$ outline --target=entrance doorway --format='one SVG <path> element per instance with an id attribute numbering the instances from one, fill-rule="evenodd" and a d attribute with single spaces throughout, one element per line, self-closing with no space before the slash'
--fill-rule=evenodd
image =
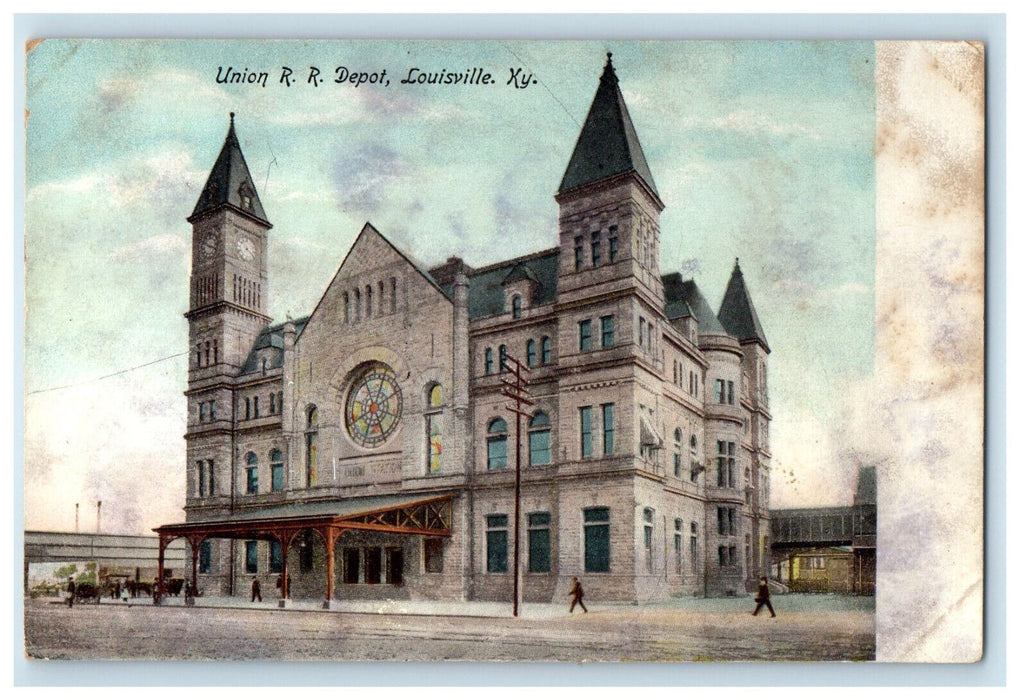
<path id="1" fill-rule="evenodd" d="M 397 547 L 387 549 L 387 582 L 397 586 L 401 586 L 403 582 L 403 554 L 402 549 Z"/>

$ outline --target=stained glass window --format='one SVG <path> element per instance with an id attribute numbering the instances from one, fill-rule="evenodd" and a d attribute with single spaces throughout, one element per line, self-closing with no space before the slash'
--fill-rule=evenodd
<path id="1" fill-rule="evenodd" d="M 359 373 L 350 390 L 346 406 L 346 424 L 351 437 L 358 444 L 365 447 L 375 447 L 383 443 L 391 435 L 398 425 L 402 410 L 402 394 L 394 373 L 387 365 L 375 363 L 368 366 Z"/>

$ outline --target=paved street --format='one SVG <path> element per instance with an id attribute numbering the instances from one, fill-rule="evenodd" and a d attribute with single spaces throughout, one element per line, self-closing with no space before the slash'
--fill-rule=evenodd
<path id="1" fill-rule="evenodd" d="M 33 657 L 57 659 L 236 659 L 422 661 L 453 660 L 562 661 L 872 660 L 875 648 L 873 598 L 793 595 L 774 598 L 779 617 L 751 617 L 751 599 L 685 600 L 642 606 L 589 603 L 589 613 L 569 615 L 563 605 L 526 604 L 520 618 L 511 618 L 509 605 L 494 603 L 451 603 L 442 608 L 423 603 L 345 603 L 342 610 L 320 611 L 314 603 L 297 602 L 292 609 L 278 609 L 274 601 L 253 605 L 238 599 L 209 599 L 194 607 L 185 607 L 178 599 L 158 608 L 142 598 L 128 605 L 115 602 L 67 608 L 56 600 L 30 599 L 25 602 L 26 653 Z"/>

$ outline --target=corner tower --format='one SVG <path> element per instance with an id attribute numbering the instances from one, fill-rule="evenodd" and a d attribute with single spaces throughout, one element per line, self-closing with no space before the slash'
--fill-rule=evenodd
<path id="1" fill-rule="evenodd" d="M 589 290 L 601 285 L 609 292 L 611 283 L 618 288 L 634 287 L 645 300 L 652 315 L 659 315 L 664 304 L 659 255 L 660 238 L 659 215 L 664 208 L 621 92 L 609 52 L 599 85 L 557 193 L 561 255 L 559 274 L 561 301 L 581 295 L 590 296 Z"/>
<path id="2" fill-rule="evenodd" d="M 211 509 L 230 504 L 233 491 L 232 465 L 234 383 L 259 333 L 271 319 L 266 315 L 268 288 L 267 261 L 267 233 L 272 227 L 265 214 L 236 137 L 233 112 L 226 139 L 191 215 L 186 219 L 193 227 L 189 309 L 185 315 L 189 323 L 189 365 L 187 397 L 187 518 L 200 518 Z"/>

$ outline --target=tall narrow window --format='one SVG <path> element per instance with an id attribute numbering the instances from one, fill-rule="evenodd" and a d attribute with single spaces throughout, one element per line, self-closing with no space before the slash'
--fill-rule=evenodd
<path id="1" fill-rule="evenodd" d="M 591 320 L 579 321 L 579 351 L 587 351 L 591 350 Z"/>
<path id="2" fill-rule="evenodd" d="M 507 572 L 508 528 L 508 518 L 506 514 L 486 515 L 486 523 L 487 571 L 491 573 Z"/>
<path id="3" fill-rule="evenodd" d="M 618 230 L 617 226 L 612 226 L 609 230 L 608 246 L 609 252 L 609 260 L 612 264 L 616 259 L 618 250 Z"/>
<path id="4" fill-rule="evenodd" d="M 653 573 L 653 539 L 654 511 L 650 508 L 643 509 L 643 547 L 645 555 L 645 563 L 647 573 Z"/>
<path id="5" fill-rule="evenodd" d="M 283 568 L 283 553 L 281 543 L 277 541 L 271 541 L 269 544 L 269 562 L 268 571 L 271 573 L 281 573 Z"/>
<path id="6" fill-rule="evenodd" d="M 306 451 L 305 457 L 306 461 L 306 485 L 309 487 L 316 485 L 317 481 L 318 415 L 317 407 L 310 407 L 307 412 L 307 423 L 305 435 Z"/>
<path id="7" fill-rule="evenodd" d="M 551 342 L 549 336 L 543 336 L 541 339 L 541 364 L 544 365 L 551 363 Z"/>
<path id="8" fill-rule="evenodd" d="M 529 423 L 529 465 L 549 464 L 551 460 L 551 427 L 549 418 L 545 413 L 539 412 L 532 417 Z"/>
<path id="9" fill-rule="evenodd" d="M 256 454 L 251 452 L 246 455 L 246 494 L 254 494 L 258 493 L 258 459 Z"/>
<path id="10" fill-rule="evenodd" d="M 244 416 L 247 420 L 251 418 L 251 401 L 249 397 L 245 397 L 244 401 L 245 403 L 245 407 Z"/>
<path id="11" fill-rule="evenodd" d="M 431 474 L 440 472 L 442 467 L 442 417 L 443 393 L 441 385 L 433 383 L 427 391 L 426 435 L 427 471 Z"/>
<path id="12" fill-rule="evenodd" d="M 526 344 L 526 360 L 528 367 L 535 367 L 537 358 L 536 345 L 536 341 L 533 339 L 529 339 Z"/>
<path id="13" fill-rule="evenodd" d="M 300 572 L 308 573 L 313 570 L 314 556 L 314 536 L 312 530 L 304 530 L 300 536 L 299 551 Z"/>
<path id="14" fill-rule="evenodd" d="M 390 312 L 395 313 L 397 309 L 397 281 L 395 277 L 391 278 L 390 279 L 391 292 L 390 297 Z"/>
<path id="15" fill-rule="evenodd" d="M 674 561 L 675 573 L 680 575 L 682 572 L 682 533 L 683 521 L 680 519 L 675 519 L 674 524 Z"/>
<path id="16" fill-rule="evenodd" d="M 373 291 L 371 285 L 367 284 L 369 285 L 365 285 L 366 309 L 366 318 L 371 320 L 373 309 Z"/>
<path id="17" fill-rule="evenodd" d="M 728 487 L 733 488 L 735 485 L 735 461 L 736 447 L 735 443 L 727 441 L 717 441 L 717 483 L 719 487 Z"/>
<path id="18" fill-rule="evenodd" d="M 727 397 L 725 381 L 721 379 L 716 379 L 714 382 L 714 402 L 722 404 L 727 402 Z"/>
<path id="19" fill-rule="evenodd" d="M 698 557 L 698 536 L 697 538 L 698 527 L 697 523 L 693 521 L 690 526 L 690 548 L 689 552 L 690 562 L 690 569 L 693 573 L 697 573 Z"/>
<path id="20" fill-rule="evenodd" d="M 272 392 L 269 396 L 269 414 L 274 415 L 276 411 L 276 395 Z"/>
<path id="21" fill-rule="evenodd" d="M 272 491 L 280 491 L 284 490 L 284 468 L 282 456 L 282 452 L 275 448 L 271 453 L 270 457 L 271 467 Z"/>
<path id="22" fill-rule="evenodd" d="M 585 508 L 583 512 L 584 526 L 584 571 L 589 572 L 610 572 L 610 521 L 609 508 L 605 507 Z"/>
<path id="23" fill-rule="evenodd" d="M 611 314 L 606 316 L 601 317 L 601 346 L 604 348 L 612 347 L 614 344 L 614 318 Z"/>
<path id="24" fill-rule="evenodd" d="M 507 353 L 506 346 L 507 345 L 503 344 L 499 346 L 499 369 L 500 373 L 504 372 L 507 368 L 506 363 Z"/>
<path id="25" fill-rule="evenodd" d="M 350 322 L 350 298 L 348 292 L 343 292 L 343 322 L 347 324 Z"/>
<path id="26" fill-rule="evenodd" d="M 487 470 L 493 470 L 505 469 L 507 465 L 507 425 L 506 421 L 500 418 L 496 418 L 488 424 L 487 451 Z"/>
<path id="27" fill-rule="evenodd" d="M 425 573 L 443 573 L 443 540 L 440 538 L 426 538 L 423 540 L 424 558 L 424 567 Z"/>
<path id="28" fill-rule="evenodd" d="M 579 407 L 580 421 L 580 449 L 582 458 L 587 458 L 592 456 L 592 406 Z"/>
<path id="29" fill-rule="evenodd" d="M 199 573 L 203 574 L 207 574 L 211 573 L 212 565 L 212 546 L 210 540 L 205 540 L 200 544 L 198 560 Z"/>
<path id="30" fill-rule="evenodd" d="M 533 573 L 545 573 L 551 571 L 550 540 L 550 513 L 546 512 L 529 513 L 528 520 L 529 571 Z"/>
<path id="31" fill-rule="evenodd" d="M 644 348 L 645 333 L 646 323 L 643 317 L 639 317 L 638 338 L 638 343 L 640 347 Z"/>
<path id="32" fill-rule="evenodd" d="M 729 380 L 727 383 L 727 403 L 731 405 L 735 405 L 734 382 Z"/>
<path id="33" fill-rule="evenodd" d="M 614 415 L 614 403 L 602 404 L 603 430 L 603 452 L 604 456 L 611 456 L 614 452 L 614 436 L 615 432 Z"/>
<path id="34" fill-rule="evenodd" d="M 492 374 L 494 369 L 493 364 L 493 352 L 491 347 L 485 348 L 484 364 L 485 362 L 485 374 L 487 375 Z"/>
<path id="35" fill-rule="evenodd" d="M 258 542 L 251 540 L 245 542 L 245 569 L 247 574 L 256 574 L 258 570 Z"/>
<path id="36" fill-rule="evenodd" d="M 385 295 L 384 282 L 379 280 L 378 285 L 378 312 L 379 316 L 384 315 L 385 311 Z"/>
<path id="37" fill-rule="evenodd" d="M 696 435 L 692 434 L 690 438 L 690 480 L 696 483 L 700 465 L 698 451 L 698 443 Z"/>
<path id="38" fill-rule="evenodd" d="M 253 410 L 254 418 L 260 418 L 260 408 L 259 397 L 253 397 Z"/>
<path id="39" fill-rule="evenodd" d="M 215 487 L 214 459 L 207 459 L 207 496 L 213 496 L 216 494 Z"/>
<path id="40" fill-rule="evenodd" d="M 206 485 L 206 475 L 205 462 L 199 459 L 196 463 L 197 494 L 200 498 L 207 496 Z"/>
<path id="41" fill-rule="evenodd" d="M 361 293 L 359 288 L 354 290 L 354 321 L 359 322 L 361 318 Z"/>
<path id="42" fill-rule="evenodd" d="M 206 422 L 207 418 L 207 401 L 199 402 L 199 415 L 198 419 L 200 423 Z"/>
<path id="43" fill-rule="evenodd" d="M 584 262 L 583 253 L 583 236 L 576 236 L 574 239 L 574 259 L 575 271 L 579 271 L 582 269 Z"/>
<path id="44" fill-rule="evenodd" d="M 512 318 L 517 319 L 521 317 L 522 311 L 522 300 L 520 295 L 516 294 L 511 298 L 511 308 Z"/>
<path id="45" fill-rule="evenodd" d="M 591 233 L 591 252 L 592 266 L 594 267 L 600 265 L 601 255 L 601 247 L 600 234 L 597 230 Z"/>
<path id="46" fill-rule="evenodd" d="M 680 428 L 676 428 L 674 432 L 673 472 L 676 478 L 680 478 L 681 474 L 682 454 L 681 455 L 682 448 L 681 444 L 682 438 L 682 432 Z"/>

